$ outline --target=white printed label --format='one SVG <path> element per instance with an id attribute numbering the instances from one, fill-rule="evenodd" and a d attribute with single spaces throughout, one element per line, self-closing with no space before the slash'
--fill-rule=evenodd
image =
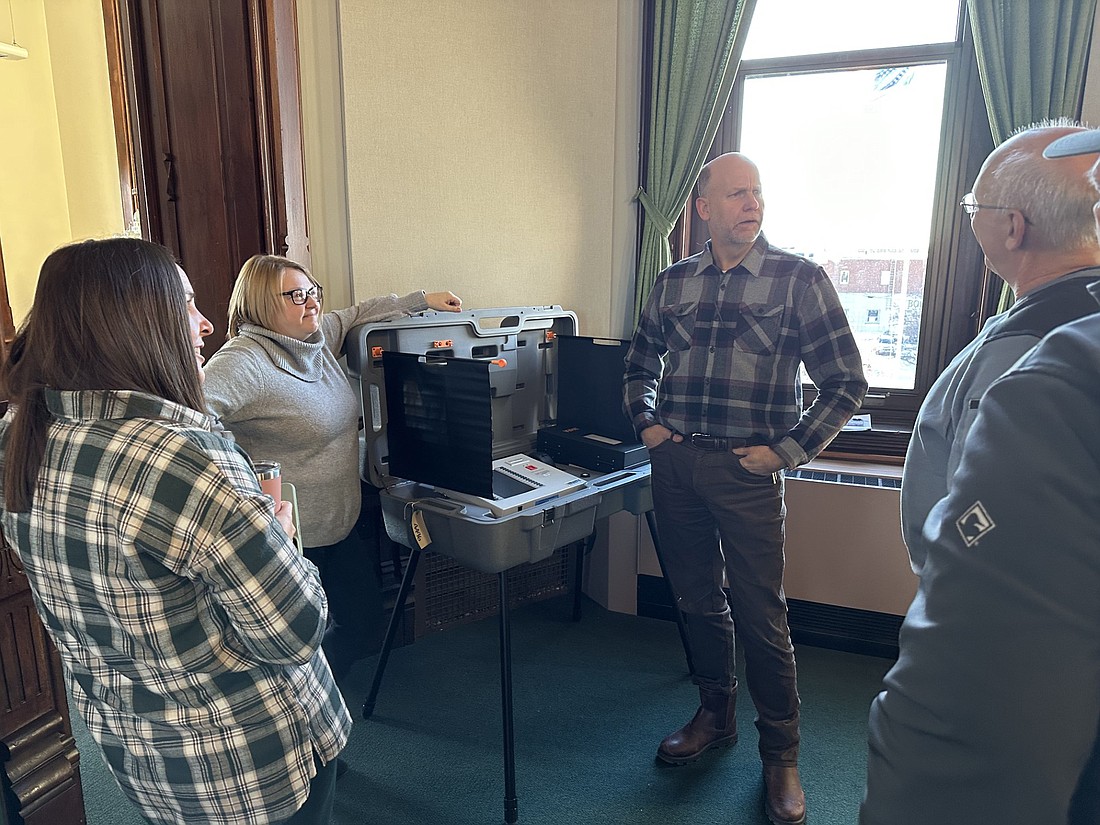
<path id="1" fill-rule="evenodd" d="M 421 510 L 416 510 L 413 514 L 411 522 L 413 536 L 418 546 L 422 550 L 431 544 L 431 539 Z"/>

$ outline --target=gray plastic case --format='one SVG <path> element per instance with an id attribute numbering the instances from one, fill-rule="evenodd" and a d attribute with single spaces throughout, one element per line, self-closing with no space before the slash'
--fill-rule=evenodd
<path id="1" fill-rule="evenodd" d="M 440 552 L 479 572 L 497 573 L 523 563 L 544 560 L 557 549 L 592 534 L 597 518 L 625 509 L 638 514 L 651 508 L 649 465 L 603 474 L 579 468 L 564 468 L 588 480 L 586 487 L 540 507 L 497 518 L 484 508 L 450 499 L 432 487 L 388 475 L 385 386 L 381 353 L 387 351 L 490 360 L 494 458 L 534 450 L 538 428 L 555 420 L 556 336 L 577 334 L 576 314 L 557 306 L 497 308 L 454 313 L 434 313 L 353 327 L 347 339 L 347 371 L 360 382 L 365 420 L 361 448 L 361 477 L 379 489 L 384 522 L 390 539 L 409 547 L 418 546 L 412 534 L 412 513 L 421 511 L 432 544 L 425 548 Z"/>

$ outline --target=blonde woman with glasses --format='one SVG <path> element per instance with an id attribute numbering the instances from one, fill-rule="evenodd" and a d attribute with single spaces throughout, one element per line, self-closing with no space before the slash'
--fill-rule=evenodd
<path id="1" fill-rule="evenodd" d="M 253 459 L 279 461 L 284 478 L 295 485 L 305 555 L 318 566 L 329 603 L 331 621 L 323 646 L 337 680 L 345 677 L 353 662 L 372 653 L 381 635 L 382 597 L 375 564 L 354 532 L 361 506 L 358 427 L 362 404 L 337 361 L 344 353 L 347 333 L 356 325 L 407 316 L 428 309 L 459 312 L 462 301 L 451 292 L 414 292 L 402 297 L 390 295 L 371 298 L 344 309 L 323 313 L 323 288 L 305 266 L 280 256 L 255 255 L 242 266 L 229 303 L 229 340 L 207 363 L 205 391 L 209 409 Z"/>

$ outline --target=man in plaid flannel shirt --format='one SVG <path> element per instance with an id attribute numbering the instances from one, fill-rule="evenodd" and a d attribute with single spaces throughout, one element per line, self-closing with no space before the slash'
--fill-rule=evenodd
<path id="1" fill-rule="evenodd" d="M 803 464 L 820 452 L 858 409 L 867 388 L 859 352 L 836 293 L 825 272 L 814 263 L 771 246 L 761 233 L 764 205 L 758 170 L 748 158 L 732 152 L 712 160 L 701 170 L 696 207 L 712 236 L 703 252 L 672 265 L 656 279 L 625 359 L 624 402 L 627 413 L 651 454 L 654 507 L 665 567 L 685 621 L 700 705 L 692 721 L 663 740 L 657 757 L 673 765 L 695 760 L 708 748 L 735 743 L 734 622 L 745 650 L 747 683 L 758 712 L 759 749 L 764 768 L 766 813 L 776 825 L 796 825 L 805 821 L 805 801 L 798 772 L 799 700 L 782 584 L 784 527 L 783 470 Z M 800 363 L 819 393 L 811 406 L 803 411 Z M 722 589 L 724 574 L 729 584 L 729 602 Z"/>

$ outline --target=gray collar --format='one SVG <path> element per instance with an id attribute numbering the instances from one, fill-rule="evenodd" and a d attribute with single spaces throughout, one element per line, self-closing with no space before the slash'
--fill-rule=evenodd
<path id="1" fill-rule="evenodd" d="M 312 383 L 320 380 L 323 374 L 325 343 L 324 334 L 319 330 L 304 341 L 281 334 L 260 326 L 249 324 L 241 324 L 239 333 L 240 337 L 253 341 L 264 350 L 276 367 L 301 380 Z"/>

